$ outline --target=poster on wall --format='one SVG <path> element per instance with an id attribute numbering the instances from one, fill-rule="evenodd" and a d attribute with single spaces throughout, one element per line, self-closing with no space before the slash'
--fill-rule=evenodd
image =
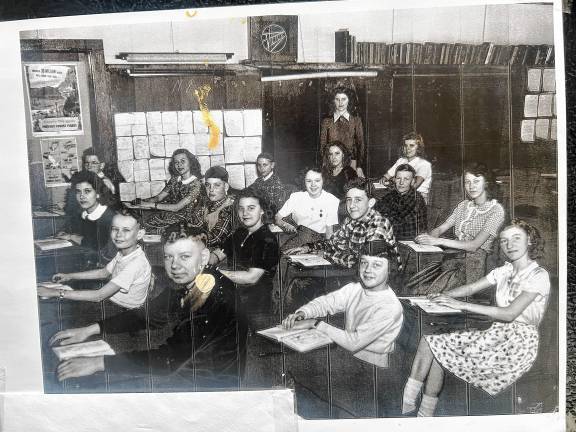
<path id="1" fill-rule="evenodd" d="M 70 64 L 25 64 L 27 86 L 29 98 L 29 105 L 33 136 L 78 135 L 83 134 L 83 127 L 78 88 L 77 66 Z"/>
<path id="2" fill-rule="evenodd" d="M 79 170 L 78 161 L 77 143 L 75 137 L 69 137 L 65 138 L 41 139 L 42 160 L 45 183 L 46 187 L 66 186 L 69 182 L 70 177 Z"/>

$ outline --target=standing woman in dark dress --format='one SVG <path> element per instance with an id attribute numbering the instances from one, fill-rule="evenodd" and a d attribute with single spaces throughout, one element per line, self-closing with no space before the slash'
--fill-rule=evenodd
<path id="1" fill-rule="evenodd" d="M 332 194 L 341 200 L 345 198 L 345 194 L 344 187 L 348 181 L 358 177 L 356 171 L 350 166 L 351 160 L 351 156 L 349 152 L 342 142 L 338 141 L 334 141 L 327 146 L 323 154 L 323 160 L 322 167 L 324 182 L 324 190 Z"/>
<path id="2" fill-rule="evenodd" d="M 352 91 L 343 87 L 338 87 L 333 91 L 332 106 L 333 104 L 332 116 L 324 119 L 321 124 L 320 151 L 323 155 L 327 146 L 335 141 L 340 141 L 346 148 L 351 156 L 351 166 L 356 172 L 359 177 L 364 177 L 365 149 L 362 120 L 359 116 L 352 114 L 354 111 L 354 106 L 350 103 L 354 100 Z"/>

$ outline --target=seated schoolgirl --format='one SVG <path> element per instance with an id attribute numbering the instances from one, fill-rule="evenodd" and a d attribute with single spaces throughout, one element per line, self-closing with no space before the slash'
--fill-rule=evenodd
<path id="1" fill-rule="evenodd" d="M 404 388 L 402 410 L 405 414 L 416 410 L 418 397 L 425 381 L 424 389 L 417 416 L 433 416 L 442 387 L 445 370 L 494 396 L 507 388 L 531 368 L 537 356 L 539 339 L 538 328 L 546 309 L 550 290 L 549 276 L 546 270 L 539 266 L 535 259 L 540 256 L 543 248 L 539 231 L 521 220 L 514 220 L 500 233 L 500 246 L 508 261 L 478 281 L 454 289 L 442 294 L 430 295 L 431 299 L 439 304 L 492 318 L 495 322 L 486 330 L 463 330 L 450 333 L 424 336 L 421 340 L 412 367 L 411 373 Z M 497 306 L 487 306 L 456 300 L 495 286 Z"/>
<path id="2" fill-rule="evenodd" d="M 118 251 L 116 256 L 105 267 L 76 273 L 56 273 L 51 280 L 55 282 L 64 282 L 78 280 L 109 280 L 106 284 L 99 289 L 89 290 L 55 290 L 38 286 L 38 295 L 42 297 L 57 297 L 68 300 L 98 302 L 108 299 L 126 309 L 134 309 L 143 305 L 148 295 L 151 277 L 151 267 L 145 254 L 138 243 L 143 238 L 145 231 L 141 226 L 138 216 L 124 209 L 113 216 L 110 237 Z"/>
<path id="3" fill-rule="evenodd" d="M 172 156 L 169 169 L 172 176 L 162 191 L 157 195 L 148 199 L 144 199 L 137 203 L 124 203 L 127 207 L 135 209 L 160 210 L 147 215 L 144 221 L 144 225 L 148 231 L 160 232 L 172 224 L 189 220 L 197 220 L 198 216 L 198 210 L 206 203 L 206 193 L 200 170 L 200 165 L 196 157 L 189 151 L 185 149 L 176 149 Z"/>
<path id="4" fill-rule="evenodd" d="M 433 263 L 412 277 L 406 286 L 408 290 L 418 286 L 417 294 L 437 293 L 453 287 L 476 281 L 486 274 L 486 259 L 492 249 L 492 245 L 504 221 L 504 208 L 494 199 L 488 199 L 488 189 L 493 183 L 492 175 L 485 165 L 471 162 L 464 170 L 464 187 L 467 198 L 459 203 L 445 222 L 428 233 L 418 235 L 415 239 L 417 243 L 444 247 L 457 253 L 445 253 L 441 263 Z M 445 238 L 440 236 L 453 228 L 456 239 Z"/>
<path id="5" fill-rule="evenodd" d="M 424 158 L 424 141 L 421 135 L 415 132 L 410 132 L 403 137 L 401 151 L 402 155 L 388 171 L 384 175 L 381 181 L 384 184 L 394 177 L 398 166 L 404 164 L 410 164 L 416 171 L 414 189 L 418 191 L 423 197 L 426 203 L 428 203 L 428 196 L 432 180 L 432 168 L 431 163 Z"/>
<path id="6" fill-rule="evenodd" d="M 346 192 L 344 188 L 348 181 L 358 177 L 356 171 L 351 166 L 351 157 L 350 153 L 344 144 L 339 141 L 332 141 L 330 145 L 326 146 L 323 155 L 322 169 L 324 181 L 324 190 L 332 194 L 341 200 L 345 199 Z"/>
<path id="7" fill-rule="evenodd" d="M 75 174 L 71 179 L 71 188 L 82 213 L 71 216 L 76 220 L 70 222 L 71 233 L 58 233 L 57 237 L 75 242 L 92 251 L 92 256 L 87 257 L 87 261 L 96 264 L 106 264 L 116 255 L 116 249 L 110 238 L 110 229 L 114 212 L 103 200 L 107 196 L 106 187 L 95 173 L 85 170 Z"/>
<path id="8" fill-rule="evenodd" d="M 290 247 L 296 247 L 308 242 L 317 240 L 330 238 L 333 232 L 333 226 L 338 224 L 338 213 L 339 199 L 323 189 L 323 174 L 319 168 L 305 168 L 304 183 L 305 191 L 293 192 L 275 216 L 275 223 L 288 233 L 298 233 L 300 227 L 304 227 L 311 231 L 309 234 L 314 238 L 304 235 L 305 239 L 298 245 L 294 244 Z M 290 215 L 296 226 L 283 219 Z"/>

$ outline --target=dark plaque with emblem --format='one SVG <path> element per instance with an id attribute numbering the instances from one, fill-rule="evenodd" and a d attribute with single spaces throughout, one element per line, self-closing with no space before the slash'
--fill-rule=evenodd
<path id="1" fill-rule="evenodd" d="M 249 60 L 259 62 L 289 62 L 293 63 L 297 62 L 298 50 L 298 16 L 284 15 L 277 15 L 275 16 L 269 16 L 249 17 Z"/>

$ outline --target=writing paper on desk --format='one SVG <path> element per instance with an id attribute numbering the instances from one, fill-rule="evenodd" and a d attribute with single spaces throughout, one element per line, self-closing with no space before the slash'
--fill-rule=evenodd
<path id="1" fill-rule="evenodd" d="M 331 344 L 333 341 L 327 336 L 316 329 L 286 329 L 281 325 L 279 325 L 265 330 L 257 331 L 257 333 L 283 344 L 298 352 L 305 352 Z"/>
<path id="2" fill-rule="evenodd" d="M 432 253 L 443 252 L 443 249 L 437 246 L 429 245 L 425 245 L 419 244 L 413 241 L 399 241 L 399 243 L 403 244 L 409 247 L 415 251 L 417 252 L 424 253 Z"/>
<path id="3" fill-rule="evenodd" d="M 62 346 L 57 346 L 52 348 L 59 360 L 62 361 L 77 357 L 94 357 L 108 355 L 114 355 L 115 353 L 108 343 L 102 340 L 95 341 L 91 341 Z"/>
<path id="4" fill-rule="evenodd" d="M 332 263 L 316 254 L 302 254 L 300 255 L 288 255 L 288 257 L 292 262 L 297 263 L 305 267 L 326 266 Z"/>

